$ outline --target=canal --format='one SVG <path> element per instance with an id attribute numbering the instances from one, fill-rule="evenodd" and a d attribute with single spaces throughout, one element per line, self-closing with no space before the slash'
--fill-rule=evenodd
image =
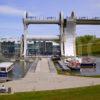
<path id="1" fill-rule="evenodd" d="M 91 76 L 96 75 L 100 75 L 100 58 L 98 57 L 96 57 L 96 67 L 94 68 L 81 68 L 80 73 L 80 75 Z"/>
<path id="2" fill-rule="evenodd" d="M 34 61 L 32 62 L 26 61 L 28 62 L 22 61 L 16 61 L 14 64 L 13 70 L 12 71 L 8 73 L 8 77 L 12 79 L 12 80 L 16 80 L 24 77 L 29 69 L 32 63 L 34 63 Z M 80 71 L 75 71 L 67 72 L 73 75 L 80 75 L 85 76 L 83 75 L 87 76 L 98 75 L 100 75 L 100 59 L 98 56 L 96 59 L 96 67 L 94 68 L 81 68 Z"/>
<path id="3" fill-rule="evenodd" d="M 59 70 L 62 70 L 62 72 L 60 71 L 60 73 L 65 74 L 72 75 L 76 75 L 87 76 L 91 76 L 100 75 L 100 57 L 95 57 L 96 59 L 96 67 L 92 68 L 80 68 L 80 71 L 74 71 L 76 70 L 72 71 L 73 70 L 69 71 L 63 71 L 59 65 L 60 64 L 55 63 L 56 68 Z"/>
<path id="4" fill-rule="evenodd" d="M 20 61 L 16 61 L 14 64 L 13 70 L 8 73 L 8 77 L 12 79 L 12 80 L 16 80 L 24 77 L 29 69 L 32 63 L 30 62 Z"/>

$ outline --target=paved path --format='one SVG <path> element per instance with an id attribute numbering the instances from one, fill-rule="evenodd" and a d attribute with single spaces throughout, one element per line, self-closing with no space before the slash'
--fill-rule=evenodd
<path id="1" fill-rule="evenodd" d="M 46 58 L 40 58 L 42 59 L 38 62 L 35 73 L 50 73 L 49 67 L 48 64 L 48 59 Z"/>
<path id="2" fill-rule="evenodd" d="M 23 78 L 18 80 L 12 81 L 5 83 L 4 83 L 8 88 L 9 86 L 12 87 L 13 91 L 13 92 L 17 92 L 32 91 L 50 90 L 58 89 L 71 88 L 79 87 L 88 86 L 100 84 L 100 78 L 89 78 L 83 77 L 71 76 L 59 75 L 51 73 L 50 72 L 49 67 L 48 69 L 48 65 L 47 61 L 48 62 L 47 58 L 41 58 L 43 59 L 39 61 L 37 65 L 37 67 L 35 73 L 31 72 L 31 71 L 27 73 L 27 75 Z"/>

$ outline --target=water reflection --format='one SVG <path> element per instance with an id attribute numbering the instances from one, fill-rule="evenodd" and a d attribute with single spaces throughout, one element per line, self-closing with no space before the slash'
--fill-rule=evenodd
<path id="1" fill-rule="evenodd" d="M 80 71 L 81 76 L 82 75 L 89 76 L 96 75 L 100 75 L 100 58 L 98 56 L 96 59 L 96 66 L 92 68 L 81 68 Z"/>
<path id="2" fill-rule="evenodd" d="M 67 72 L 67 74 L 74 75 L 80 75 L 87 76 L 100 75 L 100 58 L 99 57 L 95 57 L 96 59 L 96 66 L 92 68 L 81 68 L 80 71 L 76 71 L 74 70 L 70 72 Z M 61 70 L 61 69 L 57 63 L 55 63 L 56 68 L 60 70 Z"/>
<path id="3" fill-rule="evenodd" d="M 15 61 L 14 67 L 12 71 L 13 72 L 11 72 L 7 75 L 14 80 L 24 77 L 31 65 L 31 63 L 29 62 L 21 61 L 17 61 L 16 63 Z M 82 75 L 89 76 L 96 75 L 100 75 L 100 58 L 95 58 L 97 59 L 96 62 L 96 67 L 94 68 L 81 68 L 79 73 L 79 71 L 75 71 L 69 72 L 73 74 L 73 73 L 77 75 Z M 59 68 L 59 67 L 56 63 L 56 67 Z"/>
<path id="4" fill-rule="evenodd" d="M 26 73 L 30 67 L 31 63 L 30 62 L 20 61 L 16 61 L 14 65 L 14 66 L 13 70 L 9 73 L 8 72 L 8 77 L 12 78 L 13 80 L 18 79 L 24 77 Z"/>
<path id="5" fill-rule="evenodd" d="M 81 75 L 92 75 L 96 73 L 96 68 L 81 68 L 80 71 Z"/>

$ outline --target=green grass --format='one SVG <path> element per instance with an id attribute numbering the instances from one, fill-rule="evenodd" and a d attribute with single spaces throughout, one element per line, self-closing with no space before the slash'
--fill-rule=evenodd
<path id="1" fill-rule="evenodd" d="M 87 77 L 96 78 L 100 78 L 100 75 L 94 75 L 92 76 L 81 76 L 83 77 Z"/>
<path id="2" fill-rule="evenodd" d="M 10 95 L 0 95 L 0 100 L 100 100 L 100 85 L 96 86 L 94 86 L 79 88 L 67 89 L 57 90 L 47 91 L 29 92 L 17 93 Z"/>

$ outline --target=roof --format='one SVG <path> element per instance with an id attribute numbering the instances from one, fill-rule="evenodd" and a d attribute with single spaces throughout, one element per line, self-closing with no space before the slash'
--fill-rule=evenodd
<path id="1" fill-rule="evenodd" d="M 2 62 L 1 64 L 0 62 L 0 67 L 5 67 L 6 68 L 12 65 L 14 63 L 10 62 Z"/>

